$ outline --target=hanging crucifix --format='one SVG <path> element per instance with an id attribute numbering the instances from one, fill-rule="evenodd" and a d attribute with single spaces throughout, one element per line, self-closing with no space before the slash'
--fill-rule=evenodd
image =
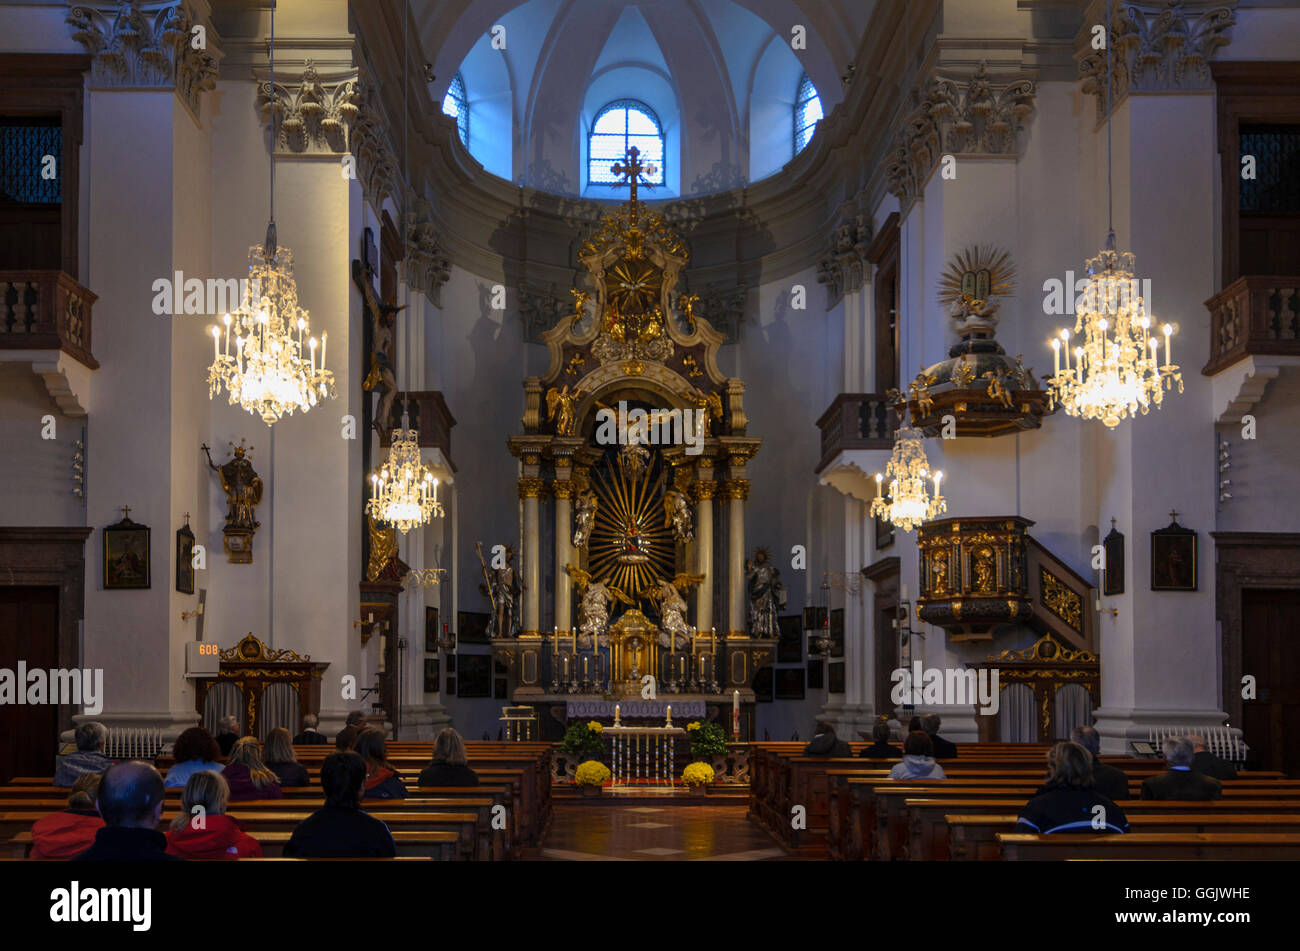
<path id="1" fill-rule="evenodd" d="M 634 146 L 627 149 L 625 160 L 620 163 L 615 163 L 611 168 L 612 173 L 621 177 L 622 181 L 614 183 L 614 187 L 630 186 L 630 201 L 634 206 L 637 202 L 637 188 L 642 174 L 654 175 L 658 169 L 652 164 L 641 164 L 639 157 L 639 149 Z M 645 182 L 647 187 L 652 187 L 650 183 Z"/>

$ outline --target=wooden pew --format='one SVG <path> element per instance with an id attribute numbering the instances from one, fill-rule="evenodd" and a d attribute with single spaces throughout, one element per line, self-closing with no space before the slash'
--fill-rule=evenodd
<path id="1" fill-rule="evenodd" d="M 399 858 L 418 858 L 437 861 L 455 861 L 460 857 L 458 832 L 453 831 L 424 830 L 420 831 L 393 831 Z M 292 831 L 260 831 L 249 834 L 257 840 L 262 848 L 264 858 L 282 858 L 282 853 L 291 836 Z M 10 858 L 25 859 L 33 842 L 30 831 L 15 836 L 9 843 Z"/>
<path id="2" fill-rule="evenodd" d="M 996 836 L 1005 861 L 1042 861 L 1114 859 L 1127 860 L 1228 861 L 1294 861 L 1300 858 L 1300 834 L 1197 833 L 1189 834 L 1137 833 L 1091 836 L 1000 834 Z"/>

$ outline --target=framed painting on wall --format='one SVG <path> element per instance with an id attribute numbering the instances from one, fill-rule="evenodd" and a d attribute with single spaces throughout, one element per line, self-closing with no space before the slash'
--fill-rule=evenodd
<path id="1" fill-rule="evenodd" d="M 773 667 L 763 667 L 755 672 L 752 684 L 757 702 L 773 702 Z"/>
<path id="2" fill-rule="evenodd" d="M 457 673 L 459 692 L 458 696 L 465 698 L 487 698 L 492 696 L 492 658 L 488 655 L 463 654 L 459 656 Z"/>
<path id="3" fill-rule="evenodd" d="M 1169 526 L 1151 533 L 1151 591 L 1196 591 L 1198 574 L 1197 555 L 1197 533 L 1178 524 L 1175 519 Z"/>
<path id="4" fill-rule="evenodd" d="M 843 694 L 845 691 L 845 664 L 842 662 L 829 664 L 829 693 L 836 694 Z"/>
<path id="5" fill-rule="evenodd" d="M 837 658 L 844 656 L 845 642 L 844 617 L 844 609 L 838 608 L 830 611 L 829 626 L 831 645 L 831 656 Z"/>
<path id="6" fill-rule="evenodd" d="M 794 668 L 778 668 L 775 672 L 775 700 L 803 700 L 805 696 L 805 672 L 803 666 Z"/>
<path id="7" fill-rule="evenodd" d="M 777 653 L 777 663 L 798 663 L 803 660 L 802 647 L 802 638 L 803 634 L 802 619 L 800 615 L 788 615 L 779 617 L 779 637 Z"/>
<path id="8" fill-rule="evenodd" d="M 434 653 L 438 652 L 439 612 L 438 607 L 426 606 L 425 629 L 425 653 Z"/>
<path id="9" fill-rule="evenodd" d="M 1112 518 L 1112 529 L 1103 541 L 1104 562 L 1103 595 L 1114 596 L 1123 594 L 1125 589 L 1124 575 L 1125 571 L 1125 559 L 1124 536 L 1115 529 L 1115 520 Z"/>
<path id="10" fill-rule="evenodd" d="M 185 525 L 176 531 L 176 591 L 185 594 L 194 594 L 196 573 L 194 565 L 194 555 L 195 537 L 187 521 Z"/>
<path id="11" fill-rule="evenodd" d="M 440 675 L 439 670 L 439 660 L 436 656 L 432 658 L 426 658 L 424 662 L 424 691 L 427 693 L 434 693 L 438 692 Z"/>
<path id="12" fill-rule="evenodd" d="M 150 528 L 129 519 L 129 509 L 125 509 L 123 520 L 103 529 L 103 582 L 105 590 L 134 589 L 150 589 Z"/>
<path id="13" fill-rule="evenodd" d="M 825 661 L 821 659 L 810 659 L 807 665 L 807 685 L 808 689 L 824 689 Z"/>
<path id="14" fill-rule="evenodd" d="M 457 636 L 460 643 L 465 644 L 488 644 L 487 630 L 490 616 L 487 612 L 477 612 L 459 611 L 457 621 Z"/>

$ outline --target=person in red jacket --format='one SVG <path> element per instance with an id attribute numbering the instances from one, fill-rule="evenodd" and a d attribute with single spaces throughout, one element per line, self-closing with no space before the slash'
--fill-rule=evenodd
<path id="1" fill-rule="evenodd" d="M 28 857 L 35 860 L 52 859 L 68 859 L 87 850 L 93 844 L 97 831 L 105 826 L 95 807 L 95 802 L 101 778 L 99 773 L 84 773 L 76 779 L 67 802 L 67 811 L 50 814 L 37 821 L 32 828 L 33 845 Z"/>
<path id="2" fill-rule="evenodd" d="M 227 764 L 222 773 L 229 786 L 229 802 L 252 800 L 279 799 L 284 796 L 277 775 L 265 765 L 262 759 L 260 742 L 254 737 L 248 736 L 240 739 L 232 748 L 227 758 Z"/>
<path id="3" fill-rule="evenodd" d="M 229 797 L 229 785 L 221 774 L 206 771 L 193 774 L 184 788 L 181 813 L 174 819 L 167 834 L 167 854 L 186 859 L 233 859 L 262 857 L 260 843 L 245 833 L 238 820 L 225 814 Z"/>

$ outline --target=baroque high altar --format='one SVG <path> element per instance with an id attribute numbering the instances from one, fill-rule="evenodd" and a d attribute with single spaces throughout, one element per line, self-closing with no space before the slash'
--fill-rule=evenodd
<path id="1" fill-rule="evenodd" d="M 670 704 L 675 717 L 717 719 L 731 733 L 731 707 L 739 695 L 741 739 L 753 738 L 754 672 L 774 659 L 777 631 L 750 602 L 750 588 L 762 589 L 766 565 L 747 563 L 743 515 L 749 487 L 747 467 L 762 441 L 746 434 L 743 381 L 722 375 L 716 356 L 726 337 L 695 312 L 696 297 L 675 292 L 690 253 L 681 237 L 637 197 L 638 158 L 632 149 L 617 171 L 631 184 L 631 200 L 602 218 L 578 252 L 587 290 L 574 290 L 575 309 L 542 335 L 550 355 L 546 375 L 524 379 L 523 433 L 508 439 L 509 450 L 518 461 L 523 547 L 518 564 L 489 572 L 494 655 L 509 666 L 512 702 L 551 709 L 542 729 L 545 736 L 571 716 L 609 716 L 617 703 L 624 719 L 661 719 Z M 726 531 L 715 533 L 715 505 L 726 506 Z M 654 678 L 655 700 L 647 700 L 647 676 Z"/>

